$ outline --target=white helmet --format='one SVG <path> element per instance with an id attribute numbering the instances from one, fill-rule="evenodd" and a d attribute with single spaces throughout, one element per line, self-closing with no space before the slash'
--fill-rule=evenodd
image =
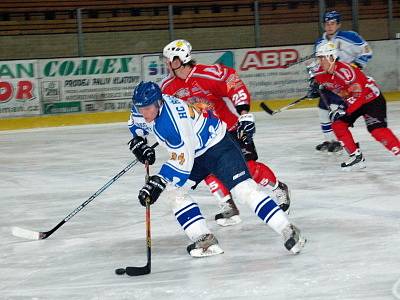
<path id="1" fill-rule="evenodd" d="M 336 61 L 337 57 L 337 49 L 334 43 L 330 42 L 320 46 L 317 50 L 315 55 L 318 57 L 323 56 L 328 57 L 332 56 Z"/>
<path id="2" fill-rule="evenodd" d="M 172 62 L 175 56 L 176 57 L 177 56 L 181 60 L 183 64 L 187 63 L 191 60 L 192 60 L 191 54 L 192 48 L 191 44 L 187 41 L 182 39 L 178 40 L 174 40 L 164 47 L 163 52 L 163 56 Z"/>

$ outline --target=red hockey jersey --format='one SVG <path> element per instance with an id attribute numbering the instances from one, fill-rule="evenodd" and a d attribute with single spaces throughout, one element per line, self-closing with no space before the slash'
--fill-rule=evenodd
<path id="1" fill-rule="evenodd" d="M 250 94 L 247 88 L 234 69 L 219 64 L 209 65 L 196 64 L 186 79 L 184 80 L 171 74 L 162 82 L 161 87 L 163 93 L 174 96 L 190 103 L 202 109 L 212 109 L 219 118 L 226 123 L 229 131 L 235 129 L 238 119 L 238 114 L 235 107 L 241 105 L 250 105 Z"/>
<path id="2" fill-rule="evenodd" d="M 327 74 L 320 66 L 317 71 L 315 77 L 316 82 L 338 95 L 345 101 L 348 106 L 346 112 L 350 114 L 359 108 L 364 104 L 374 100 L 380 95 L 380 91 L 373 78 L 367 76 L 358 68 L 344 62 L 338 61 L 335 65 L 333 74 Z"/>

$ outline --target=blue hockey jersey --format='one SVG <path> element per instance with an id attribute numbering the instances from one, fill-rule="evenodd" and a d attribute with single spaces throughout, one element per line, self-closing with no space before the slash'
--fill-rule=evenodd
<path id="1" fill-rule="evenodd" d="M 338 56 L 341 61 L 348 63 L 356 63 L 362 67 L 365 67 L 368 62 L 372 57 L 372 51 L 367 42 L 357 33 L 353 31 L 339 31 L 329 40 L 325 32 L 315 43 L 315 51 L 322 45 L 323 45 L 330 41 L 334 43 L 336 47 L 338 52 Z"/>
<path id="2" fill-rule="evenodd" d="M 146 123 L 142 115 L 133 106 L 128 126 L 133 136 L 140 136 L 144 137 L 153 132 L 160 145 L 164 146 L 169 153 L 169 159 L 162 166 L 158 174 L 172 184 L 179 187 L 183 186 L 189 177 L 194 163 L 194 159 L 204 153 L 210 148 L 222 140 L 226 132 L 226 124 L 222 122 L 209 111 L 205 112 L 175 97 L 163 94 L 163 102 L 160 108 L 158 117 L 151 123 Z"/>

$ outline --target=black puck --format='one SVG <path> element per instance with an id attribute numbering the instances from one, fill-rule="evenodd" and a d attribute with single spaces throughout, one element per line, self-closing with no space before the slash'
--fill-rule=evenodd
<path id="1" fill-rule="evenodd" d="M 126 272 L 125 268 L 117 268 L 119 269 L 115 269 L 115 274 L 120 275 L 122 275 L 126 273 Z"/>

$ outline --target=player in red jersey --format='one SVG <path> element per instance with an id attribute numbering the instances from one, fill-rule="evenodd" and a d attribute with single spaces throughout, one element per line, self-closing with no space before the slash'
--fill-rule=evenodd
<path id="1" fill-rule="evenodd" d="M 395 155 L 400 155 L 400 144 L 399 140 L 387 126 L 386 101 L 373 79 L 365 75 L 362 70 L 349 64 L 337 60 L 336 46 L 332 43 L 328 43 L 317 50 L 316 54 L 320 66 L 316 71 L 314 79 L 318 85 L 337 94 L 344 100 L 342 104 L 336 104 L 326 103 L 330 110 L 330 118 L 332 121 L 332 128 L 339 141 L 343 144 L 350 156 L 349 160 L 341 164 L 342 169 L 350 169 L 356 166 L 360 168 L 365 168 L 365 160 L 349 129 L 360 116 L 363 116 L 368 130 L 373 137 L 382 144 Z"/>
<path id="2" fill-rule="evenodd" d="M 290 205 L 290 200 L 287 185 L 282 182 L 278 181 L 272 170 L 264 164 L 257 161 L 258 157 L 253 140 L 253 136 L 255 132 L 254 116 L 249 114 L 251 97 L 247 88 L 234 69 L 219 64 L 209 65 L 197 64 L 191 57 L 192 46 L 185 40 L 175 40 L 164 47 L 163 54 L 167 66 L 169 70 L 169 76 L 162 82 L 161 87 L 163 93 L 173 95 L 198 107 L 212 108 L 218 117 L 227 124 L 227 129 L 233 138 L 237 140 L 247 162 L 252 177 L 258 184 L 269 187 L 275 194 L 282 209 L 286 212 Z M 224 226 L 232 225 L 240 222 L 239 212 L 229 192 L 217 178 L 211 175 L 205 181 L 211 191 L 220 201 L 222 208 L 222 213 L 216 215 L 215 218 L 218 224 Z"/>

